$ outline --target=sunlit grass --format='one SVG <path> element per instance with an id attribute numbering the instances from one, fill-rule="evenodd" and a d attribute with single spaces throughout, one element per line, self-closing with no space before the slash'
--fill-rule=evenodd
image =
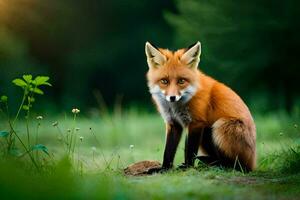
<path id="1" fill-rule="evenodd" d="M 293 153 L 290 148 L 297 146 L 298 130 L 291 119 L 274 114 L 265 116 L 255 115 L 257 127 L 257 141 L 258 167 L 256 171 L 248 174 L 216 168 L 201 168 L 184 171 L 171 171 L 166 174 L 159 174 L 147 177 L 125 177 L 122 172 L 123 168 L 132 163 L 143 160 L 156 160 L 161 161 L 163 152 L 165 135 L 164 124 L 159 115 L 154 113 L 135 112 L 125 111 L 121 116 L 109 115 L 89 118 L 78 116 L 76 126 L 78 139 L 74 153 L 74 161 L 70 163 L 65 160 L 64 148 L 60 140 L 60 132 L 65 133 L 73 126 L 72 113 L 50 118 L 44 115 L 40 126 L 39 141 L 47 146 L 54 162 L 46 174 L 37 174 L 32 171 L 30 176 L 15 164 L 1 164 L 3 173 L 0 182 L 4 184 L 1 190 L 3 196 L 19 198 L 17 197 L 39 198 L 44 197 L 46 193 L 48 198 L 60 197 L 65 198 L 76 198 L 83 199 L 87 197 L 94 198 L 123 199 L 212 199 L 245 199 L 271 199 L 275 197 L 282 198 L 294 198 L 300 194 L 297 184 L 300 180 L 297 170 L 299 165 L 299 149 L 295 148 Z M 183 137 L 176 155 L 175 165 L 180 164 L 183 160 Z M 27 137 L 23 132 L 25 124 L 21 122 L 16 128 L 22 137 Z M 37 121 L 34 120 L 30 127 L 34 131 Z M 285 127 L 291 127 L 290 132 L 285 131 Z M 1 122 L 1 127 L 5 127 L 5 123 Z M 53 122 L 57 122 L 57 126 L 53 126 Z M 12 180 L 10 174 L 15 174 Z M 12 191 L 19 192 L 12 195 Z"/>

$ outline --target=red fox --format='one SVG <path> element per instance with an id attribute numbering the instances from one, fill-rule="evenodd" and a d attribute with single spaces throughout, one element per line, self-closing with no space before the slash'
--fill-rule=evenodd
<path id="1" fill-rule="evenodd" d="M 155 171 L 163 171 L 172 168 L 175 154 L 184 128 L 187 128 L 188 132 L 185 145 L 185 160 L 181 167 L 193 167 L 196 157 L 208 164 L 212 165 L 217 164 L 226 167 L 241 168 L 240 170 L 251 171 L 255 169 L 256 163 L 256 130 L 254 122 L 250 112 L 248 108 L 240 97 L 232 90 L 228 87 L 198 70 L 198 65 L 200 60 L 201 48 L 200 41 L 185 49 L 180 49 L 174 52 L 166 49 L 157 48 L 146 41 L 145 50 L 149 69 L 147 73 L 148 87 L 157 108 L 166 124 L 166 140 L 162 168 Z M 197 156 L 199 150 L 206 156 Z"/>

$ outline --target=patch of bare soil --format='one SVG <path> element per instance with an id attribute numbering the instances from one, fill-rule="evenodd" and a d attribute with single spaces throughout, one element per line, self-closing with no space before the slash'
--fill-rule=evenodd
<path id="1" fill-rule="evenodd" d="M 140 176 L 147 175 L 149 171 L 149 170 L 154 169 L 160 168 L 161 166 L 161 164 L 157 161 L 142 161 L 129 165 L 126 169 L 125 167 L 124 172 L 126 175 L 133 176 Z"/>

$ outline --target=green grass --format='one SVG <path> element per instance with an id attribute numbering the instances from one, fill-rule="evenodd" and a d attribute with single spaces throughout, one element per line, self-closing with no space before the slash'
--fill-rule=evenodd
<path id="1" fill-rule="evenodd" d="M 79 129 L 76 133 L 78 137 L 83 137 L 82 141 L 78 140 L 75 150 L 74 163 L 70 163 L 64 156 L 64 149 L 59 139 L 60 135 L 58 128 L 64 133 L 74 125 L 71 118 L 64 115 L 49 119 L 45 115 L 39 131 L 39 142 L 48 146 L 51 157 L 40 153 L 40 157 L 46 158 L 45 165 L 48 169 L 42 173 L 38 173 L 31 169 L 30 164 L 26 164 L 26 157 L 14 161 L 8 160 L 0 161 L 0 190 L 2 199 L 52 199 L 58 197 L 63 198 L 86 199 L 297 199 L 300 194 L 300 175 L 299 171 L 300 163 L 300 150 L 299 146 L 300 130 L 297 126 L 300 119 L 295 115 L 291 116 L 281 113 L 277 113 L 266 115 L 254 115 L 257 127 L 257 141 L 258 167 L 256 171 L 246 174 L 230 170 L 224 170 L 217 168 L 201 168 L 184 171 L 171 171 L 165 174 L 158 174 L 150 176 L 134 177 L 123 176 L 122 169 L 134 162 L 145 160 L 161 160 L 164 146 L 164 124 L 158 114 L 139 113 L 134 111 L 129 111 L 121 115 L 108 115 L 91 118 L 79 117 L 76 125 Z M 180 164 L 183 160 L 183 139 L 176 154 L 175 164 Z M 26 137 L 24 131 L 25 125 L 21 122 L 16 129 L 22 137 Z M 31 132 L 35 134 L 36 122 L 31 125 Z M 52 127 L 53 121 L 58 121 L 58 127 Z M 6 124 L 1 122 L 0 127 L 5 128 Z M 135 145 L 131 149 L 130 145 Z"/>

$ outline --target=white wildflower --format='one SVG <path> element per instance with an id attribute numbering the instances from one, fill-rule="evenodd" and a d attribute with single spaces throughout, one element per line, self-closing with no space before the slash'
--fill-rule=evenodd
<path id="1" fill-rule="evenodd" d="M 282 136 L 283 134 L 283 132 L 280 132 L 279 135 Z"/>
<path id="2" fill-rule="evenodd" d="M 37 116 L 36 119 L 38 120 L 42 120 L 44 118 L 41 116 Z"/>
<path id="3" fill-rule="evenodd" d="M 73 108 L 72 111 L 73 114 L 77 114 L 81 111 L 77 108 Z"/>

